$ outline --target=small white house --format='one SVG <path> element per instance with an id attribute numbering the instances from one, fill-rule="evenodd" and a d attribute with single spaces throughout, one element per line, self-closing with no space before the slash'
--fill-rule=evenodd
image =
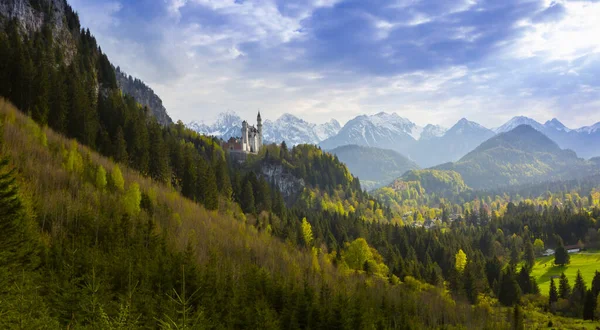
<path id="1" fill-rule="evenodd" d="M 550 256 L 555 254 L 555 250 L 551 249 L 547 249 L 543 254 L 543 256 Z"/>
<path id="2" fill-rule="evenodd" d="M 580 249 L 578 248 L 574 248 L 572 249 L 568 249 L 567 252 L 570 253 L 576 253 L 580 252 Z"/>

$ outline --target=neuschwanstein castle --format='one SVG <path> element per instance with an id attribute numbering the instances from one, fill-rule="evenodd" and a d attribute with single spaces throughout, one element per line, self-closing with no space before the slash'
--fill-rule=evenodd
<path id="1" fill-rule="evenodd" d="M 257 123 L 256 127 L 249 125 L 247 121 L 242 121 L 241 138 L 231 138 L 226 142 L 224 142 L 222 146 L 225 150 L 229 150 L 231 152 L 258 153 L 263 145 L 263 136 L 262 121 L 261 117 L 260 112 L 258 112 L 257 119 Z"/>

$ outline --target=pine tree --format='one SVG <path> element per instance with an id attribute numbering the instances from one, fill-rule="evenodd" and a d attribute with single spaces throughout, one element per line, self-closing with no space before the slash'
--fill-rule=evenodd
<path id="1" fill-rule="evenodd" d="M 521 291 L 517 282 L 515 279 L 514 271 L 512 267 L 507 267 L 507 269 L 502 275 L 500 285 L 500 289 L 498 298 L 501 303 L 506 306 L 511 306 L 518 302 L 520 298 Z"/>
<path id="2" fill-rule="evenodd" d="M 207 209 L 211 210 L 215 210 L 219 207 L 218 194 L 218 189 L 216 180 L 216 176 L 214 172 L 210 166 L 206 166 L 206 172 L 204 176 L 205 180 L 206 187 L 205 188 L 204 205 Z"/>
<path id="3" fill-rule="evenodd" d="M 583 309 L 583 319 L 586 320 L 594 320 L 595 318 L 595 312 L 596 308 L 597 300 L 592 290 L 591 289 L 586 291 Z"/>
<path id="4" fill-rule="evenodd" d="M 241 198 L 241 204 L 242 210 L 246 213 L 255 213 L 255 205 L 254 194 L 251 183 L 248 179 L 244 184 L 243 191 Z"/>
<path id="5" fill-rule="evenodd" d="M 567 299 L 570 297 L 571 293 L 571 288 L 568 279 L 563 272 L 560 277 L 559 284 L 559 288 L 558 293 L 559 291 L 559 297 L 562 299 Z"/>
<path id="6" fill-rule="evenodd" d="M 563 244 L 562 241 L 559 241 L 559 244 L 555 252 L 555 264 L 558 265 L 562 266 L 566 265 L 570 263 L 570 257 L 567 250 L 566 249 Z"/>
<path id="7" fill-rule="evenodd" d="M 528 237 L 525 243 L 524 254 L 524 260 L 529 269 L 533 269 L 533 268 L 535 264 L 535 254 L 533 245 L 529 239 Z"/>
<path id="8" fill-rule="evenodd" d="M 591 288 L 594 295 L 596 297 L 599 295 L 600 291 L 600 272 L 596 270 L 595 273 L 594 277 L 592 281 L 592 286 Z"/>
<path id="9" fill-rule="evenodd" d="M 520 306 L 518 304 L 514 306 L 513 313 L 513 329 L 517 330 L 521 330 L 524 329 L 523 316 L 523 314 Z"/>
<path id="10" fill-rule="evenodd" d="M 558 301 L 558 293 L 554 280 L 554 278 L 551 278 L 549 293 L 549 305 L 551 306 L 556 302 Z"/>
<path id="11" fill-rule="evenodd" d="M 586 290 L 586 285 L 580 271 L 578 271 L 575 282 L 570 298 L 570 302 L 571 306 L 578 317 L 582 316 L 583 309 L 583 305 L 585 300 Z"/>

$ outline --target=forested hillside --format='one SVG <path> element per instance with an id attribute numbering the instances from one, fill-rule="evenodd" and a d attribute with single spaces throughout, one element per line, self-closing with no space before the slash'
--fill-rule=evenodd
<path id="1" fill-rule="evenodd" d="M 347 145 L 330 150 L 329 152 L 336 155 L 348 168 L 353 174 L 361 179 L 361 186 L 365 189 L 369 191 L 391 183 L 395 179 L 401 176 L 407 171 L 419 168 L 417 164 L 396 151 L 356 145 Z"/>
<path id="2" fill-rule="evenodd" d="M 435 167 L 440 170 L 452 170 L 461 174 L 468 186 L 477 189 L 487 189 L 516 184 L 535 183 L 552 180 L 570 179 L 598 173 L 599 168 L 592 162 L 581 159 L 572 151 L 560 149 L 557 144 L 538 131 L 527 125 L 521 125 L 508 132 L 500 134 L 490 139 L 462 158 L 458 162 L 445 164 Z"/>
<path id="3" fill-rule="evenodd" d="M 25 329 L 48 328 L 130 329 L 135 328 L 261 328 L 274 329 L 441 328 L 496 329 L 546 326 L 550 320 L 558 329 L 572 327 L 576 320 L 562 316 L 589 318 L 593 295 L 563 295 L 560 305 L 541 296 L 531 275 L 532 257 L 542 247 L 560 248 L 570 244 L 599 245 L 600 192 L 594 187 L 573 186 L 571 191 L 543 193 L 531 200 L 493 192 L 480 195 L 467 187 L 459 172 L 428 170 L 406 173 L 407 186 L 383 188 L 375 197 L 368 194 L 339 158 L 311 145 L 269 145 L 240 163 L 221 148 L 219 140 L 200 135 L 178 123 L 163 125 L 133 98 L 118 90 L 114 68 L 87 29 L 81 29 L 76 13 L 62 0 L 34 1 L 16 0 L 41 17 L 40 26 L 7 17 L 0 18 L 0 94 L 11 102 L 0 99 L 0 252 L 0 284 L 0 327 Z M 49 14 L 60 4 L 59 18 Z M 425 220 L 435 225 L 420 229 Z"/>

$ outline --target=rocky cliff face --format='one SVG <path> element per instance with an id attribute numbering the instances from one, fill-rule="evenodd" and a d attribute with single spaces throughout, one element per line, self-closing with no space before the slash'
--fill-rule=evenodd
<path id="1" fill-rule="evenodd" d="M 140 80 L 127 75 L 118 68 L 116 70 L 116 77 L 119 88 L 126 94 L 132 97 L 143 106 L 147 106 L 161 125 L 167 125 L 172 123 L 172 119 L 168 115 L 166 110 L 162 103 L 162 101 L 154 92 L 151 88 L 146 85 Z"/>
<path id="2" fill-rule="evenodd" d="M 40 31 L 46 22 L 50 25 L 55 44 L 59 45 L 66 65 L 70 64 L 77 51 L 77 44 L 74 37 L 79 33 L 91 33 L 87 30 L 82 32 L 78 16 L 68 4 L 66 0 L 0 0 L 0 29 L 7 20 L 15 19 L 25 33 L 30 34 Z M 123 92 L 131 96 L 140 104 L 148 107 L 159 122 L 164 125 L 172 123 L 160 98 L 147 86 L 141 81 L 116 70 L 117 83 Z M 93 89 L 97 96 L 100 86 L 96 85 Z"/>
<path id="3" fill-rule="evenodd" d="M 264 176 L 267 182 L 273 183 L 282 194 L 284 198 L 288 203 L 296 200 L 296 199 L 303 190 L 305 186 L 304 180 L 296 177 L 288 171 L 281 165 L 277 164 L 263 164 L 261 167 L 261 175 Z"/>
<path id="4" fill-rule="evenodd" d="M 22 30 L 29 34 L 40 31 L 44 23 L 47 22 L 53 27 L 52 31 L 55 43 L 59 44 L 64 51 L 64 59 L 67 64 L 70 63 L 76 51 L 76 46 L 72 35 L 69 30 L 69 22 L 74 23 L 79 21 L 69 19 L 70 16 L 78 17 L 65 0 L 0 0 L 0 24 L 4 24 L 7 20 L 16 19 Z M 77 24 L 77 30 L 81 27 Z"/>

